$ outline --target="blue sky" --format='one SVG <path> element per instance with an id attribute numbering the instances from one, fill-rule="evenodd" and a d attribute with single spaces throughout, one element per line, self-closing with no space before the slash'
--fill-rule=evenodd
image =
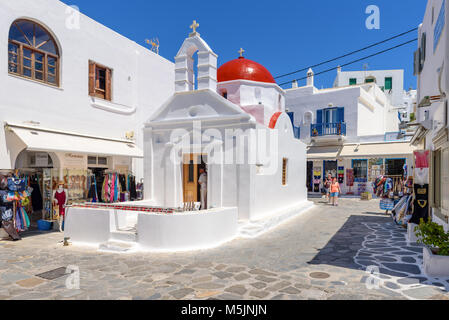
<path id="1" fill-rule="evenodd" d="M 79 6 L 81 12 L 138 43 L 145 45 L 145 38 L 159 37 L 160 43 L 160 55 L 172 61 L 184 39 L 190 31 L 189 27 L 195 18 L 200 24 L 198 31 L 204 39 L 219 56 L 219 65 L 237 57 L 240 46 L 246 50 L 245 57 L 261 63 L 275 76 L 297 70 L 346 53 L 385 39 L 418 26 L 422 22 L 427 0 L 313 0 L 243 1 L 229 0 L 225 1 L 199 0 L 190 1 L 158 0 L 63 0 L 66 4 Z M 404 86 L 416 88 L 416 79 L 413 75 L 413 53 L 417 46 L 413 43 L 400 48 L 345 68 L 342 70 L 362 70 L 363 64 L 368 63 L 370 69 L 405 69 Z M 317 68 L 315 72 L 330 68 L 393 46 L 418 37 L 415 32 L 366 51 Z M 377 5 L 380 9 L 380 30 L 368 30 L 364 24 L 368 16 L 365 12 L 367 5 Z M 319 88 L 332 86 L 336 71 L 316 76 L 315 85 Z M 280 79 L 280 83 L 305 76 L 305 73 Z"/>

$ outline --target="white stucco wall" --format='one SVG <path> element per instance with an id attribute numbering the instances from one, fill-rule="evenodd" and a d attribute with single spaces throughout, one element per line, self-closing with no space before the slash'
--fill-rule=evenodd
<path id="1" fill-rule="evenodd" d="M 3 92 L 9 92 L 0 98 L 0 120 L 19 123 L 32 120 L 40 123 L 42 127 L 124 139 L 126 131 L 135 131 L 137 146 L 143 147 L 143 135 L 141 131 L 145 116 L 154 110 L 174 92 L 174 64 L 89 18 L 81 13 L 79 30 L 71 30 L 66 27 L 66 5 L 56 0 L 45 0 L 39 1 L 23 0 L 21 1 L 4 1 L 0 3 L 0 62 L 0 82 Z M 8 35 L 11 24 L 18 18 L 25 18 L 33 20 L 47 27 L 54 35 L 60 45 L 61 57 L 61 79 L 59 89 L 8 74 L 7 65 L 8 57 L 7 53 Z M 112 92 L 112 103 L 101 102 L 106 107 L 100 108 L 94 106 L 88 94 L 88 65 L 89 59 L 113 69 Z M 0 136 L 0 167 L 8 169 L 14 166 L 14 160 L 10 158 L 2 132 Z M 143 177 L 142 160 L 134 160 L 134 170 L 138 177 Z"/>
<path id="2" fill-rule="evenodd" d="M 417 77 L 418 86 L 417 99 L 418 105 L 425 96 L 432 96 L 439 95 L 439 76 L 438 69 L 443 66 L 443 73 L 441 79 L 441 88 L 447 94 L 449 94 L 449 60 L 446 58 L 449 51 L 449 43 L 448 39 L 449 35 L 448 29 L 449 1 L 446 1 L 446 15 L 445 24 L 438 45 L 434 52 L 434 32 L 435 24 L 442 6 L 443 0 L 429 0 L 427 6 L 423 21 L 419 28 L 418 35 L 419 36 L 418 43 L 421 44 L 422 33 L 426 33 L 426 58 L 423 65 L 423 70 Z M 441 102 L 434 102 L 431 107 L 418 108 L 417 115 L 417 120 L 421 122 L 425 120 L 425 111 L 429 112 L 429 119 L 438 121 L 433 129 L 434 134 L 446 124 L 445 113 L 445 106 L 444 101 Z M 432 139 L 426 139 L 426 148 L 433 149 Z M 432 7 L 434 11 L 434 20 L 432 24 Z"/>
<path id="3" fill-rule="evenodd" d="M 438 44 L 436 46 L 435 31 L 438 19 L 443 5 L 443 0 L 428 0 L 427 5 L 422 24 L 419 26 L 418 35 L 418 46 L 422 48 L 422 42 L 423 34 L 426 33 L 426 54 L 422 70 L 417 77 L 417 99 L 418 105 L 425 96 L 435 96 L 443 93 L 447 96 L 438 101 L 433 102 L 430 107 L 417 108 L 417 122 L 423 122 L 430 119 L 431 125 L 425 139 L 425 149 L 430 150 L 435 150 L 433 139 L 441 129 L 448 128 L 449 123 L 448 114 L 448 106 L 447 95 L 449 94 L 449 63 L 448 56 L 449 48 L 448 33 L 449 25 L 448 17 L 449 15 L 449 1 L 445 1 L 445 12 L 444 23 Z M 440 213 L 447 216 L 449 213 L 449 189 L 446 183 L 448 170 L 447 169 L 447 161 L 441 163 L 441 168 L 440 172 L 442 176 L 441 195 L 441 208 L 432 208 L 433 213 Z M 447 229 L 449 228 L 449 223 L 441 219 L 434 215 L 434 220 L 441 224 Z M 440 148 L 442 149 L 442 158 L 447 159 L 448 149 L 448 143 Z M 434 18 L 432 22 L 432 11 Z"/>
<path id="4" fill-rule="evenodd" d="M 307 191 L 305 183 L 306 179 L 306 164 L 307 160 L 306 149 L 306 145 L 299 140 L 293 138 L 293 131 L 290 119 L 285 113 L 278 119 L 275 129 L 278 133 L 278 141 L 279 152 L 270 155 L 269 164 L 277 163 L 277 168 L 273 174 L 265 174 L 262 168 L 261 173 L 255 173 L 255 181 L 254 186 L 255 190 L 254 209 L 250 219 L 258 219 L 283 210 L 307 200 Z M 282 185 L 283 158 L 287 158 L 287 166 L 286 185 Z"/>

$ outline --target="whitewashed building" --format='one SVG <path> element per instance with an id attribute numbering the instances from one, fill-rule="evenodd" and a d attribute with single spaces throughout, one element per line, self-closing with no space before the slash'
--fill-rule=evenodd
<path id="1" fill-rule="evenodd" d="M 66 169 L 86 171 L 89 167 L 124 172 L 131 172 L 140 180 L 143 176 L 143 139 L 142 130 L 144 119 L 174 92 L 174 64 L 160 56 L 93 20 L 74 9 L 57 0 L 0 1 L 0 62 L 0 81 L 2 92 L 0 99 L 0 169 L 53 168 L 58 172 L 61 179 Z"/>
<path id="2" fill-rule="evenodd" d="M 306 172 L 306 145 L 295 137 L 294 127 L 285 110 L 285 92 L 275 82 L 268 70 L 260 64 L 241 56 L 224 64 L 217 70 L 217 56 L 195 30 L 198 25 L 194 22 L 192 26 L 194 30 L 184 41 L 175 59 L 175 93 L 155 112 L 148 112 L 151 116 L 145 124 L 144 141 L 145 200 L 137 203 L 137 213 L 125 208 L 71 208 L 66 233 L 73 241 L 98 245 L 100 249 L 112 251 L 134 250 L 155 251 L 182 251 L 215 247 L 238 236 L 255 237 L 273 228 L 310 208 L 314 203 L 307 201 L 307 191 L 304 183 Z M 199 186 L 199 170 L 207 170 L 206 190 Z M 206 206 L 198 210 L 192 210 L 194 204 L 199 202 L 206 191 Z M 95 228 L 86 225 L 85 219 L 87 215 L 97 220 Z M 128 248 L 118 247 L 115 242 L 127 238 Z M 144 213 L 146 207 L 152 208 L 166 213 Z M 196 63 L 198 72 L 194 72 Z"/>
<path id="3" fill-rule="evenodd" d="M 384 174 L 396 177 L 409 174 L 408 170 L 412 167 L 412 153 L 413 149 L 405 139 L 399 136 L 399 120 L 397 108 L 391 105 L 390 100 L 382 89 L 375 82 L 347 84 L 343 87 L 344 78 L 339 69 L 335 88 L 318 89 L 314 86 L 313 71 L 309 69 L 307 85 L 302 87 L 295 87 L 286 90 L 286 107 L 290 113 L 295 127 L 299 127 L 300 137 L 309 147 L 308 152 L 307 185 L 309 192 L 321 193 L 323 180 L 329 173 L 338 178 L 342 187 L 343 193 L 359 194 L 371 190 L 371 183 L 377 176 Z"/>
<path id="4" fill-rule="evenodd" d="M 412 140 L 413 144 L 423 149 L 431 151 L 431 158 L 429 186 L 430 203 L 433 219 L 449 229 L 449 146 L 448 123 L 449 65 L 449 26 L 448 22 L 449 2 L 444 0 L 428 0 L 426 10 L 423 21 L 418 30 L 418 49 L 415 53 L 415 73 L 417 77 L 418 87 L 417 99 L 418 103 L 417 114 L 417 131 Z"/>
<path id="5" fill-rule="evenodd" d="M 403 100 L 404 94 L 404 70 L 399 69 L 397 70 L 375 70 L 353 71 L 343 71 L 338 67 L 336 78 L 334 82 L 334 87 L 342 87 L 350 85 L 355 85 L 369 83 L 376 83 L 380 89 L 384 91 L 390 102 L 394 107 L 402 106 L 404 102 Z"/>

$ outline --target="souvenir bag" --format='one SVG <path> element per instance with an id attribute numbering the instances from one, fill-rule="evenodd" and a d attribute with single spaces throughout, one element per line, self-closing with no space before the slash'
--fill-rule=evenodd
<path id="1" fill-rule="evenodd" d="M 21 204 L 23 207 L 27 207 L 25 206 L 29 205 L 30 201 L 28 197 L 23 197 L 21 200 Z"/>
<path id="2" fill-rule="evenodd" d="M 11 191 L 21 191 L 25 190 L 25 181 L 21 179 L 12 178 L 8 178 L 7 185 L 8 183 L 8 189 Z"/>
<path id="3" fill-rule="evenodd" d="M 13 219 L 13 213 L 11 209 L 7 209 L 6 207 L 0 207 L 1 215 L 2 220 L 5 221 L 9 221 Z"/>
<path id="4" fill-rule="evenodd" d="M 16 210 L 16 217 L 15 221 L 16 225 L 15 226 L 16 230 L 21 231 L 23 231 L 23 227 L 21 226 L 23 226 L 22 222 L 21 218 L 22 219 L 20 212 L 20 210 Z"/>
<path id="5" fill-rule="evenodd" d="M 0 190 L 0 203 L 3 202 L 8 202 L 7 200 L 8 192 L 6 191 Z"/>
<path id="6" fill-rule="evenodd" d="M 17 240 L 21 240 L 21 238 L 15 229 L 13 223 L 10 221 L 2 221 L 2 224 L 4 229 L 8 235 L 12 237 L 12 239 L 16 241 Z"/>
<path id="7" fill-rule="evenodd" d="M 380 209 L 383 210 L 393 210 L 394 208 L 394 202 L 393 200 L 388 198 L 385 198 L 380 201 Z"/>
<path id="8" fill-rule="evenodd" d="M 6 197 L 6 202 L 18 201 L 19 199 L 16 194 L 15 192 L 12 191 L 8 192 L 8 193 Z"/>
<path id="9" fill-rule="evenodd" d="M 24 224 L 27 229 L 31 226 L 30 220 L 26 211 L 22 206 L 21 211 L 22 209 L 22 214 L 24 218 Z"/>

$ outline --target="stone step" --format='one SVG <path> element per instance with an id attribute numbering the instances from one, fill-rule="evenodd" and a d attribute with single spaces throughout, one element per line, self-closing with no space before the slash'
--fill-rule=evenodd
<path id="1" fill-rule="evenodd" d="M 273 229 L 283 223 L 306 212 L 313 207 L 313 202 L 305 201 L 297 206 L 289 208 L 258 220 L 248 221 L 242 221 L 238 226 L 239 236 L 246 238 L 253 238 L 257 237 L 266 232 Z"/>
<path id="2" fill-rule="evenodd" d="M 129 242 L 133 243 L 136 242 L 137 238 L 137 235 L 135 231 L 127 231 L 117 230 L 119 231 L 111 232 L 111 236 L 110 240 L 113 241 Z"/>
<path id="3" fill-rule="evenodd" d="M 132 251 L 135 247 L 136 243 L 125 242 L 115 241 L 109 241 L 99 245 L 99 251 L 105 252 L 118 253 L 124 253 Z"/>

